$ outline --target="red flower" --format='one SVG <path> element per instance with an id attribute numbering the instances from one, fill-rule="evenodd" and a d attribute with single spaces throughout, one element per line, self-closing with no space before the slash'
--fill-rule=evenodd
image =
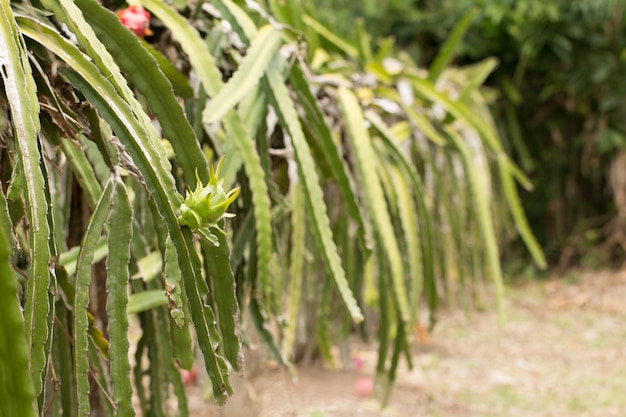
<path id="1" fill-rule="evenodd" d="M 137 36 L 141 38 L 152 34 L 152 32 L 149 28 L 150 20 L 150 14 L 141 6 L 133 5 L 125 9 L 119 10 L 117 14 L 122 24 L 132 31 Z"/>
<path id="2" fill-rule="evenodd" d="M 197 383 L 198 379 L 198 369 L 196 365 L 193 365 L 191 372 L 181 368 L 182 380 L 184 384 L 185 385 L 194 385 Z"/>

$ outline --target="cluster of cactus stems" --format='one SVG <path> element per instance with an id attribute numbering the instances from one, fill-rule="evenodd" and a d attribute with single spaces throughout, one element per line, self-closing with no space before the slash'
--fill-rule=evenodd
<path id="1" fill-rule="evenodd" d="M 360 325 L 366 306 L 377 323 L 378 357 L 375 381 L 364 381 L 362 393 L 372 390 L 385 405 L 402 356 L 411 364 L 412 328 L 426 320 L 418 313 L 427 307 L 432 325 L 440 298 L 470 306 L 478 298 L 476 277 L 489 276 L 495 282 L 498 305 L 502 307 L 503 288 L 499 254 L 498 230 L 508 217 L 494 221 L 506 206 L 539 265 L 546 263 L 523 214 L 516 184 L 530 188 L 530 182 L 506 155 L 479 85 L 496 64 L 491 60 L 463 69 L 449 67 L 457 43 L 473 17 L 464 18 L 427 73 L 388 44 L 372 52 L 367 34 L 359 27 L 355 44 L 340 38 L 303 10 L 298 0 L 273 1 L 261 15 L 246 2 L 206 1 L 221 13 L 194 13 L 190 24 L 187 2 L 144 0 L 115 14 L 96 0 L 45 0 L 27 8 L 18 0 L 1 0 L 0 13 L 0 99 L 8 110 L 0 113 L 0 274 L 0 394 L 0 416 L 89 415 L 132 417 L 138 407 L 141 415 L 166 416 L 174 398 L 179 416 L 189 416 L 181 369 L 192 372 L 197 346 L 217 404 L 223 405 L 233 393 L 228 370 L 240 371 L 244 331 L 242 309 L 272 358 L 284 362 L 297 358 L 296 351 L 319 352 L 329 366 L 336 364 L 332 349 L 358 329 L 368 336 L 370 327 Z M 235 210 L 243 219 L 225 227 L 225 217 L 241 191 L 229 184 L 236 179 L 246 194 Z M 129 341 L 130 315 L 140 314 L 141 340 Z M 207 147 L 232 162 L 223 167 L 223 159 L 207 170 Z M 127 152 L 130 162 L 106 141 L 114 135 Z M 172 157 L 155 145 L 164 137 L 172 145 Z M 178 69 L 178 63 L 198 76 L 198 84 Z M 136 167 L 132 175 L 118 175 L 122 167 Z M 181 179 L 189 186 L 183 201 Z M 106 268 L 91 267 L 103 259 Z M 73 204 L 84 195 L 87 204 Z M 135 360 L 128 358 L 133 343 Z"/>

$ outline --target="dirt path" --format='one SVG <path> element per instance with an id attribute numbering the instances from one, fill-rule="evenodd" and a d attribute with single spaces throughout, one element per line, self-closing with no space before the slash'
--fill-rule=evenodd
<path id="1" fill-rule="evenodd" d="M 457 417 L 539 417 L 626 416 L 626 273 L 583 273 L 564 280 L 530 284 L 510 289 L 507 296 L 507 324 L 500 328 L 494 311 L 474 313 L 469 317 L 461 313 L 443 315 L 428 345 L 417 348 L 412 372 L 403 366 L 394 390 L 389 408 L 381 412 L 373 400 L 355 396 L 355 384 L 358 379 L 367 377 L 373 368 L 375 355 L 372 349 L 358 352 L 365 364 L 362 370 L 333 372 L 318 368 L 300 370 L 298 383 L 293 383 L 285 371 L 266 371 L 262 377 L 255 378 L 249 385 L 254 410 L 262 417 L 432 416 Z M 225 417 L 252 415 L 252 408 L 222 410 Z"/>

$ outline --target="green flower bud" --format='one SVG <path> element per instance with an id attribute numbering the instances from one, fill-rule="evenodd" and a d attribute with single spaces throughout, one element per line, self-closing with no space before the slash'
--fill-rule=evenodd
<path id="1" fill-rule="evenodd" d="M 233 217 L 226 210 L 239 194 L 239 187 L 227 192 L 223 189 L 223 179 L 218 179 L 220 169 L 223 162 L 223 157 L 218 164 L 217 169 L 211 166 L 209 183 L 204 187 L 198 177 L 196 189 L 187 191 L 186 198 L 180 209 L 181 213 L 178 219 L 180 224 L 189 227 L 194 230 L 203 227 L 213 227 L 218 228 L 217 222 L 225 217 Z"/>
<path id="2" fill-rule="evenodd" d="M 182 226 L 187 226 L 192 229 L 196 229 L 202 226 L 202 219 L 195 211 L 185 204 L 183 203 L 181 206 L 181 214 L 178 218 L 179 222 Z"/>

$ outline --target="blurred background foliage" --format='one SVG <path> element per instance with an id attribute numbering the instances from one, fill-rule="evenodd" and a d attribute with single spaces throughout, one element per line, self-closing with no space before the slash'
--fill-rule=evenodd
<path id="1" fill-rule="evenodd" d="M 497 97 L 491 107 L 506 148 L 530 177 L 535 187 L 534 191 L 523 196 L 523 203 L 533 230 L 543 246 L 552 265 L 560 270 L 573 266 L 590 266 L 619 265 L 624 254 L 624 232 L 626 119 L 624 118 L 626 85 L 623 75 L 626 69 L 626 47 L 625 4 L 619 0 L 497 0 L 418 0 L 414 1 L 393 0 L 381 2 L 354 2 L 334 1 L 316 2 L 315 8 L 321 19 L 347 33 L 353 31 L 350 22 L 359 17 L 376 40 L 389 35 L 421 65 L 429 64 L 457 22 L 473 9 L 476 15 L 465 36 L 458 46 L 456 63 L 464 65 L 495 57 L 499 63 L 486 82 Z M 519 264 L 519 252 L 513 247 L 508 247 L 510 265 Z"/>

